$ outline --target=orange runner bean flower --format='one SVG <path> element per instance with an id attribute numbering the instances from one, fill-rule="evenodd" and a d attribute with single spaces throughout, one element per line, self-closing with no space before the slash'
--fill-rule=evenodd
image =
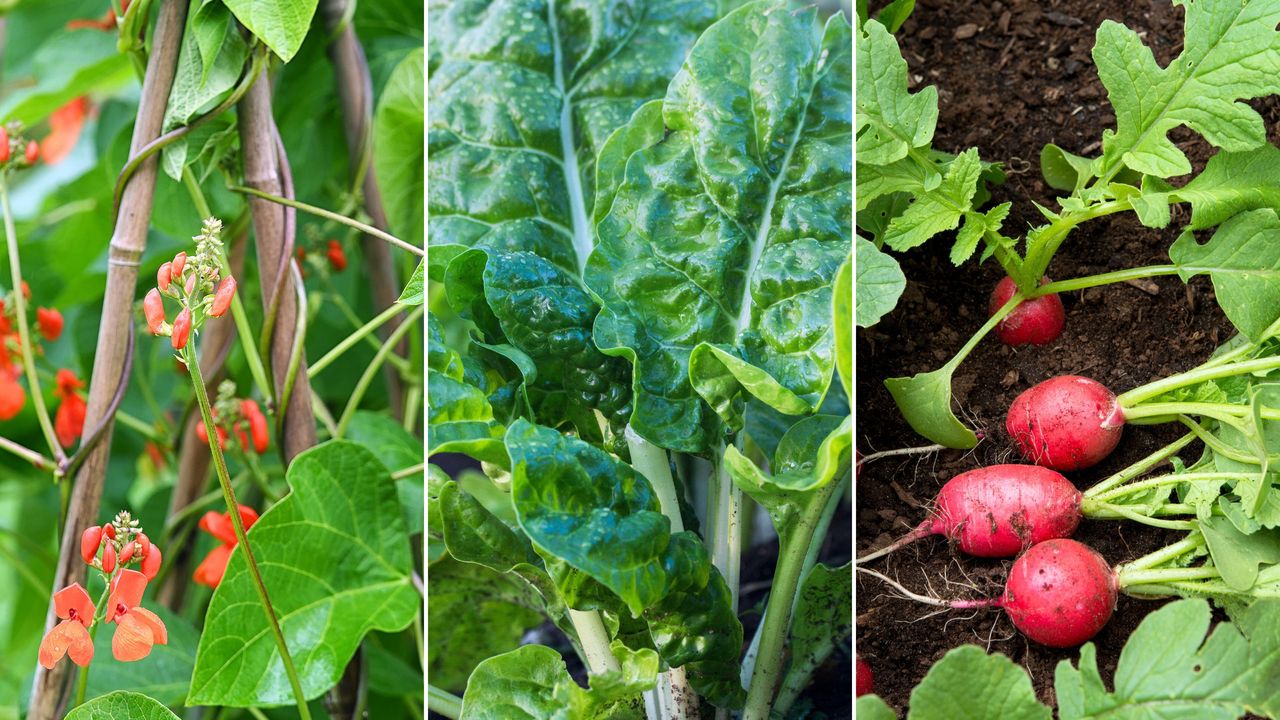
<path id="1" fill-rule="evenodd" d="M 36 317 L 37 327 L 42 336 L 49 342 L 57 341 L 63 331 L 64 321 L 63 317 L 59 311 L 55 309 L 41 307 L 36 309 Z"/>
<path id="2" fill-rule="evenodd" d="M 198 583 L 215 589 L 223 578 L 232 551 L 238 543 L 234 530 L 230 512 L 218 513 L 210 510 L 200 521 L 199 527 L 221 541 L 221 545 L 210 551 L 194 572 L 193 579 Z M 252 508 L 242 504 L 238 506 L 242 523 L 246 532 L 258 521 L 260 515 Z"/>
<path id="3" fill-rule="evenodd" d="M 107 607 L 106 622 L 118 624 L 112 642 L 113 656 L 122 663 L 140 660 L 148 656 L 154 645 L 167 644 L 167 629 L 159 617 L 140 605 L 148 580 L 143 573 L 133 570 L 122 570 L 112 583 L 112 588 Z"/>
<path id="4" fill-rule="evenodd" d="M 91 598 L 77 582 L 53 595 L 57 617 L 63 620 L 44 637 L 39 647 L 39 663 L 47 669 L 51 669 L 64 655 L 68 655 L 74 663 L 82 667 L 87 666 L 94 656 L 94 645 L 88 629 L 94 622 L 95 608 Z"/>
<path id="5" fill-rule="evenodd" d="M 57 392 L 61 399 L 55 418 L 54 427 L 59 441 L 65 449 L 71 447 L 82 437 L 87 407 L 85 401 L 77 391 L 85 385 L 69 369 L 60 369 L 56 378 Z"/>

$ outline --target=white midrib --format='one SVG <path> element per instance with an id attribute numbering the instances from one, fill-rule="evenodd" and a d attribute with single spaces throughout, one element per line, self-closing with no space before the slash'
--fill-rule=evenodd
<path id="1" fill-rule="evenodd" d="M 563 172 L 570 205 L 573 231 L 573 244 L 580 274 L 584 269 L 593 246 L 592 233 L 586 214 L 575 143 L 571 95 L 565 84 L 563 65 L 563 54 L 556 13 L 556 0 L 548 0 L 548 22 L 553 45 L 554 83 L 562 95 L 561 115 L 559 129 L 562 151 Z"/>
<path id="2" fill-rule="evenodd" d="M 778 194 L 787 174 L 794 150 L 798 144 L 805 125 L 807 110 L 817 86 L 826 73 L 816 73 L 800 113 L 796 128 L 785 152 L 778 173 L 770 185 L 761 223 L 752 242 L 750 256 L 745 275 L 739 315 L 735 326 L 735 336 L 739 336 L 743 330 L 750 327 L 752 312 L 751 284 L 756 268 L 767 242 L 772 223 L 772 214 Z"/>

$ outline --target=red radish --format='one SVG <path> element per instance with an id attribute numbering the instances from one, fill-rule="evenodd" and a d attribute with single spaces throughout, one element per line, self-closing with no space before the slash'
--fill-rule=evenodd
<path id="1" fill-rule="evenodd" d="M 948 481 L 938 493 L 930 518 L 902 538 L 885 548 L 858 559 L 859 563 L 874 559 L 923 537 L 938 534 L 953 540 L 965 553 L 981 557 L 1011 557 L 1033 544 L 1053 538 L 1069 537 L 1075 530 L 1081 517 L 1082 494 L 1064 477 L 1055 471 L 1034 465 L 1003 464 L 976 469 L 961 474 Z"/>
<path id="2" fill-rule="evenodd" d="M 1102 557 L 1089 547 L 1071 539 L 1054 539 L 1035 545 L 1015 561 L 1006 582 L 1005 592 L 997 604 L 1004 608 L 1015 626 L 1030 639 L 1048 646 L 1062 648 L 1078 646 L 1096 635 L 1109 620 L 1117 604 L 1118 586 L 1116 574 Z"/>
<path id="3" fill-rule="evenodd" d="M 1017 629 L 1031 640 L 1051 647 L 1064 648 L 1077 646 L 1094 637 L 1110 619 L 1118 599 L 1119 581 L 1115 572 L 1098 553 L 1082 543 L 1066 538 L 1058 538 L 1036 544 L 1014 562 L 1001 597 L 994 599 L 956 600 L 947 601 L 914 593 L 889 577 L 859 566 L 858 571 L 871 575 L 894 587 L 906 597 L 932 605 L 957 609 L 1002 607 Z"/>
<path id="4" fill-rule="evenodd" d="M 873 677 L 870 665 L 861 658 L 857 657 L 855 663 L 855 697 L 860 697 L 873 692 Z"/>
<path id="5" fill-rule="evenodd" d="M 1026 344 L 1043 345 L 1053 341 L 1061 334 L 1065 324 L 1065 312 L 1061 300 L 1057 294 L 1050 294 L 1024 301 L 999 322 L 996 328 L 996 334 L 1003 343 L 1016 346 Z M 988 316 L 994 315 L 1018 290 L 1013 278 L 1005 276 L 995 287 L 989 301 Z M 1041 278 L 1041 285 L 1049 284 L 1049 278 Z"/>
<path id="6" fill-rule="evenodd" d="M 1084 377 L 1067 375 L 1044 381 L 1023 392 L 1011 405 L 1006 422 L 1006 430 L 1018 446 L 1023 456 L 1036 464 L 1061 471 L 1077 470 L 1092 466 L 1104 459 L 1116 446 L 1120 439 L 1125 417 L 1116 395 L 1100 383 Z"/>

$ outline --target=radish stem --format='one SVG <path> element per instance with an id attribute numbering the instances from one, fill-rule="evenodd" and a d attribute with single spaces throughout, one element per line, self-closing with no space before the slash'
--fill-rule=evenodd
<path id="1" fill-rule="evenodd" d="M 1175 455 L 1194 440 L 1195 436 L 1194 432 L 1186 435 L 1158 450 L 1121 471 L 1100 482 L 1082 494 L 1087 497 L 1100 494 L 1126 482 L 1130 479 L 1141 475 L 1162 462 Z"/>
<path id="2" fill-rule="evenodd" d="M 1144 401 L 1177 389 L 1216 379 L 1271 370 L 1280 367 L 1280 355 L 1207 367 L 1202 366 L 1186 372 L 1173 375 L 1128 391 L 1118 396 L 1118 401 L 1122 407 L 1127 409 Z"/>

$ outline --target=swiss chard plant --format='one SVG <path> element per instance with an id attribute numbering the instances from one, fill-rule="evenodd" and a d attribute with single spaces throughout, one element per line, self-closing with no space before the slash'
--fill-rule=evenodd
<path id="1" fill-rule="evenodd" d="M 732 710 L 762 720 L 795 704 L 819 665 L 848 644 L 848 601 L 852 568 L 820 564 L 818 551 L 851 480 L 852 176 L 852 35 L 846 17 L 783 1 L 650 0 L 611 14 L 591 4 L 468 1 L 431 5 L 429 56 L 428 454 L 442 463 L 453 453 L 468 456 L 484 470 L 449 473 L 431 464 L 428 495 L 429 707 L 453 718 L 505 717 L 515 703 L 524 717 L 727 717 Z M 741 551 L 768 536 L 750 522 L 753 504 L 766 510 L 782 546 L 762 622 L 752 639 L 740 622 Z M 519 644 L 526 630 L 554 626 L 547 644 L 563 648 Z M 571 666 L 589 673 L 585 689 L 571 678 Z M 483 609 L 459 625 L 461 606 Z"/>
<path id="2" fill-rule="evenodd" d="M 865 20 L 856 38 L 858 71 L 857 130 L 858 228 L 868 236 L 858 242 L 871 283 L 859 288 L 858 323 L 867 327 L 893 308 L 902 286 L 900 271 L 886 250 L 905 252 L 941 233 L 956 230 L 950 258 L 958 266 L 982 250 L 981 259 L 995 258 L 1010 279 L 1008 291 L 993 293 L 990 318 L 947 364 L 935 371 L 885 381 L 905 418 L 918 433 L 949 447 L 971 447 L 978 439 L 951 411 L 951 375 L 981 338 L 994 329 L 1008 342 L 1046 342 L 1061 331 L 1062 319 L 1043 337 L 1012 340 L 1002 332 L 1008 319 L 1044 299 L 1055 303 L 1057 293 L 1158 275 L 1210 276 L 1223 311 L 1245 338 L 1258 344 L 1274 335 L 1277 255 L 1270 240 L 1280 228 L 1272 203 L 1280 180 L 1275 170 L 1280 153 L 1267 142 L 1262 119 L 1245 101 L 1278 93 L 1280 65 L 1280 9 L 1268 3 L 1174 2 L 1185 8 L 1185 31 L 1180 54 L 1162 68 L 1137 32 L 1109 20 L 1099 26 L 1092 57 L 1116 116 L 1116 127 L 1101 130 L 1098 157 L 1082 157 L 1050 143 L 1040 155 L 1041 170 L 1048 185 L 1060 193 L 1056 208 L 1035 205 L 1045 222 L 1025 229 L 1007 227 L 1010 202 L 984 209 L 987 181 L 999 179 L 972 148 L 953 156 L 933 147 L 938 98 L 935 87 L 907 90 L 907 67 L 888 28 L 876 20 Z M 1049 282 L 1045 277 L 1056 253 L 1076 226 L 1103 216 L 1131 212 L 1148 228 L 1168 227 L 1176 204 L 1190 205 L 1190 220 L 1169 247 L 1170 264 L 1130 268 L 1100 275 Z M 1185 126 L 1219 150 L 1198 174 L 1168 133 Z"/>

